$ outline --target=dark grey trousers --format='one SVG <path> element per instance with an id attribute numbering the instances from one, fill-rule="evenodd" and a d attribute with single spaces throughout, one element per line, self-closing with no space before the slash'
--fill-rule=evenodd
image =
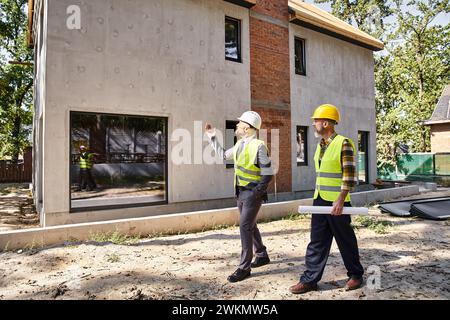
<path id="1" fill-rule="evenodd" d="M 244 191 L 240 191 L 237 201 L 237 205 L 240 213 L 240 218 L 239 222 L 241 243 L 242 248 L 239 268 L 245 270 L 250 269 L 254 251 L 257 257 L 267 257 L 267 253 L 266 248 L 263 244 L 261 236 L 256 224 L 257 215 L 262 204 L 262 199 L 251 190 L 246 190 Z"/>

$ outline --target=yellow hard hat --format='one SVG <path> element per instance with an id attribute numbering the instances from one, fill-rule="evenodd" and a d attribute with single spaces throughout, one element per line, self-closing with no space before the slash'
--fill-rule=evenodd
<path id="1" fill-rule="evenodd" d="M 335 121 L 338 122 L 340 121 L 340 115 L 338 110 L 336 106 L 329 104 L 323 104 L 321 105 L 315 109 L 313 116 L 310 118 L 315 119 L 330 119 Z"/>

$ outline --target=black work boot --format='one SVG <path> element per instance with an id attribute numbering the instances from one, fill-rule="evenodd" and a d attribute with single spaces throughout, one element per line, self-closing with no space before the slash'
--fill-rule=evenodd
<path id="1" fill-rule="evenodd" d="M 254 268 L 260 267 L 262 266 L 270 263 L 270 261 L 269 257 L 256 257 L 254 261 L 254 262 L 251 263 L 251 267 Z"/>
<path id="2" fill-rule="evenodd" d="M 246 270 L 243 270 L 239 268 L 226 279 L 230 282 L 236 282 L 241 281 L 250 276 L 251 274 L 251 273 L 250 269 Z"/>

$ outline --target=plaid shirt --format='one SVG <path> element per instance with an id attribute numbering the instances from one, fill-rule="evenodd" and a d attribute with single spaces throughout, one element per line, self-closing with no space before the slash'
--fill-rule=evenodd
<path id="1" fill-rule="evenodd" d="M 341 159 L 343 175 L 341 190 L 348 190 L 349 192 L 354 190 L 357 183 L 356 168 L 356 164 L 353 150 L 352 146 L 346 138 L 343 143 L 341 155 Z M 331 142 L 337 135 L 337 133 L 333 133 L 326 141 L 322 138 L 320 142 L 321 152 L 320 150 L 319 162 L 320 162 L 328 146 Z"/>

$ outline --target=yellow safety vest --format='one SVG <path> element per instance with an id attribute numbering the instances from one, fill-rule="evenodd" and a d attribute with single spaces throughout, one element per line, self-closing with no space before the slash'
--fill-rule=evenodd
<path id="1" fill-rule="evenodd" d="M 84 158 L 82 153 L 80 156 L 80 162 L 79 160 L 80 169 L 91 169 L 93 164 L 93 163 L 92 159 L 94 155 L 91 153 L 87 153 L 89 152 L 85 153 L 84 154 L 85 158 Z"/>
<path id="2" fill-rule="evenodd" d="M 355 146 L 352 140 L 340 135 L 337 135 L 328 146 L 321 160 L 320 167 L 319 166 L 319 160 L 321 148 L 318 143 L 314 158 L 316 174 L 316 186 L 314 196 L 315 200 L 319 194 L 322 199 L 333 202 L 338 198 L 341 192 L 341 188 L 343 176 L 341 158 L 342 147 L 344 140 L 348 140 L 351 144 L 356 155 Z M 350 194 L 347 194 L 345 201 L 350 202 Z"/>
<path id="3" fill-rule="evenodd" d="M 261 169 L 256 166 L 257 162 L 258 148 L 259 150 L 260 145 L 264 144 L 264 141 L 257 139 L 253 139 L 245 145 L 244 149 L 241 152 L 237 158 L 237 152 L 240 146 L 243 142 L 242 138 L 235 145 L 233 149 L 234 167 L 235 171 L 234 180 L 234 186 L 241 186 L 245 187 L 250 183 L 259 183 L 261 180 Z"/>

